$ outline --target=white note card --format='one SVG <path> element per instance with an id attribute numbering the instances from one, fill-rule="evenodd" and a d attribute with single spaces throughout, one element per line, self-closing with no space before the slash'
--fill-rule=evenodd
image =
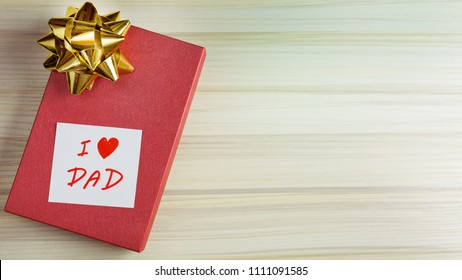
<path id="1" fill-rule="evenodd" d="M 142 130 L 66 123 L 57 123 L 49 196 L 48 201 L 62 203 L 134 208 L 142 134 Z"/>

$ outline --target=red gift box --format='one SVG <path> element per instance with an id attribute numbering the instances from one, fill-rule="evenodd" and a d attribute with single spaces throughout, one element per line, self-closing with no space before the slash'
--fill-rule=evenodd
<path id="1" fill-rule="evenodd" d="M 5 211 L 136 251 L 141 252 L 145 247 L 161 198 L 187 116 L 205 57 L 205 48 L 138 28 L 133 26 L 126 36 L 126 40 L 121 46 L 121 50 L 134 66 L 135 70 L 132 74 L 121 75 L 117 83 L 98 78 L 91 91 L 75 96 L 68 93 L 65 75 L 52 71 L 5 208 Z M 57 122 L 128 128 L 142 130 L 141 147 L 134 208 L 125 208 L 48 202 L 56 126 Z"/>

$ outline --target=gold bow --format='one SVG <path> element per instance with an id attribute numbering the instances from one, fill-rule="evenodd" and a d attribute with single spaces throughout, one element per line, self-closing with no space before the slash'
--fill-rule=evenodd
<path id="1" fill-rule="evenodd" d="M 53 18 L 49 20 L 49 25 L 52 31 L 37 42 L 51 52 L 44 63 L 44 67 L 50 70 L 55 70 L 66 73 L 67 81 L 70 92 L 77 95 L 81 93 L 84 89 L 90 90 L 94 83 L 95 79 L 99 76 L 115 81 L 119 78 L 119 73 L 128 73 L 133 72 L 134 68 L 122 54 L 119 49 L 119 45 L 123 42 L 130 25 L 129 20 L 120 20 L 120 12 L 116 12 L 104 15 L 98 15 L 97 11 L 92 3 L 87 2 L 79 9 L 72 7 L 68 7 L 65 18 Z"/>

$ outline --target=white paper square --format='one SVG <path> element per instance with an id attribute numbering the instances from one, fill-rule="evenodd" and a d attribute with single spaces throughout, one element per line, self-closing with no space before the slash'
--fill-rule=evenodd
<path id="1" fill-rule="evenodd" d="M 120 128 L 62 123 L 57 123 L 49 197 L 48 201 L 64 203 L 134 208 L 142 132 L 141 130 Z M 94 180 L 90 181 L 84 190 L 84 185 L 94 172 Z M 83 146 L 82 142 L 89 140 L 85 145 L 86 154 L 82 155 Z M 87 174 L 77 181 L 80 176 L 85 173 L 82 169 L 71 170 L 75 168 L 84 168 Z M 121 177 L 118 172 L 124 176 L 119 183 L 115 184 Z M 97 147 L 100 140 L 102 142 L 100 148 Z M 114 149 L 116 141 L 119 145 Z M 100 175 L 97 181 L 98 171 Z M 76 176 L 73 182 L 74 172 Z M 112 178 L 109 177 L 112 172 Z"/>

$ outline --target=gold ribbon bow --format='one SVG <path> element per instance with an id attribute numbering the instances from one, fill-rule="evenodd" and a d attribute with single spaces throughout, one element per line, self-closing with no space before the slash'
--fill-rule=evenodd
<path id="1" fill-rule="evenodd" d="M 120 12 L 116 12 L 100 16 L 92 3 L 87 2 L 79 9 L 72 7 L 68 7 L 65 18 L 53 18 L 49 20 L 49 25 L 52 31 L 37 42 L 51 52 L 44 63 L 44 67 L 50 70 L 55 70 L 66 73 L 67 81 L 70 92 L 77 95 L 81 93 L 84 89 L 90 90 L 98 76 L 114 81 L 118 79 L 120 73 L 128 73 L 133 72 L 134 68 L 122 54 L 119 49 L 119 45 L 123 42 L 130 25 L 129 20 L 120 20 Z"/>

